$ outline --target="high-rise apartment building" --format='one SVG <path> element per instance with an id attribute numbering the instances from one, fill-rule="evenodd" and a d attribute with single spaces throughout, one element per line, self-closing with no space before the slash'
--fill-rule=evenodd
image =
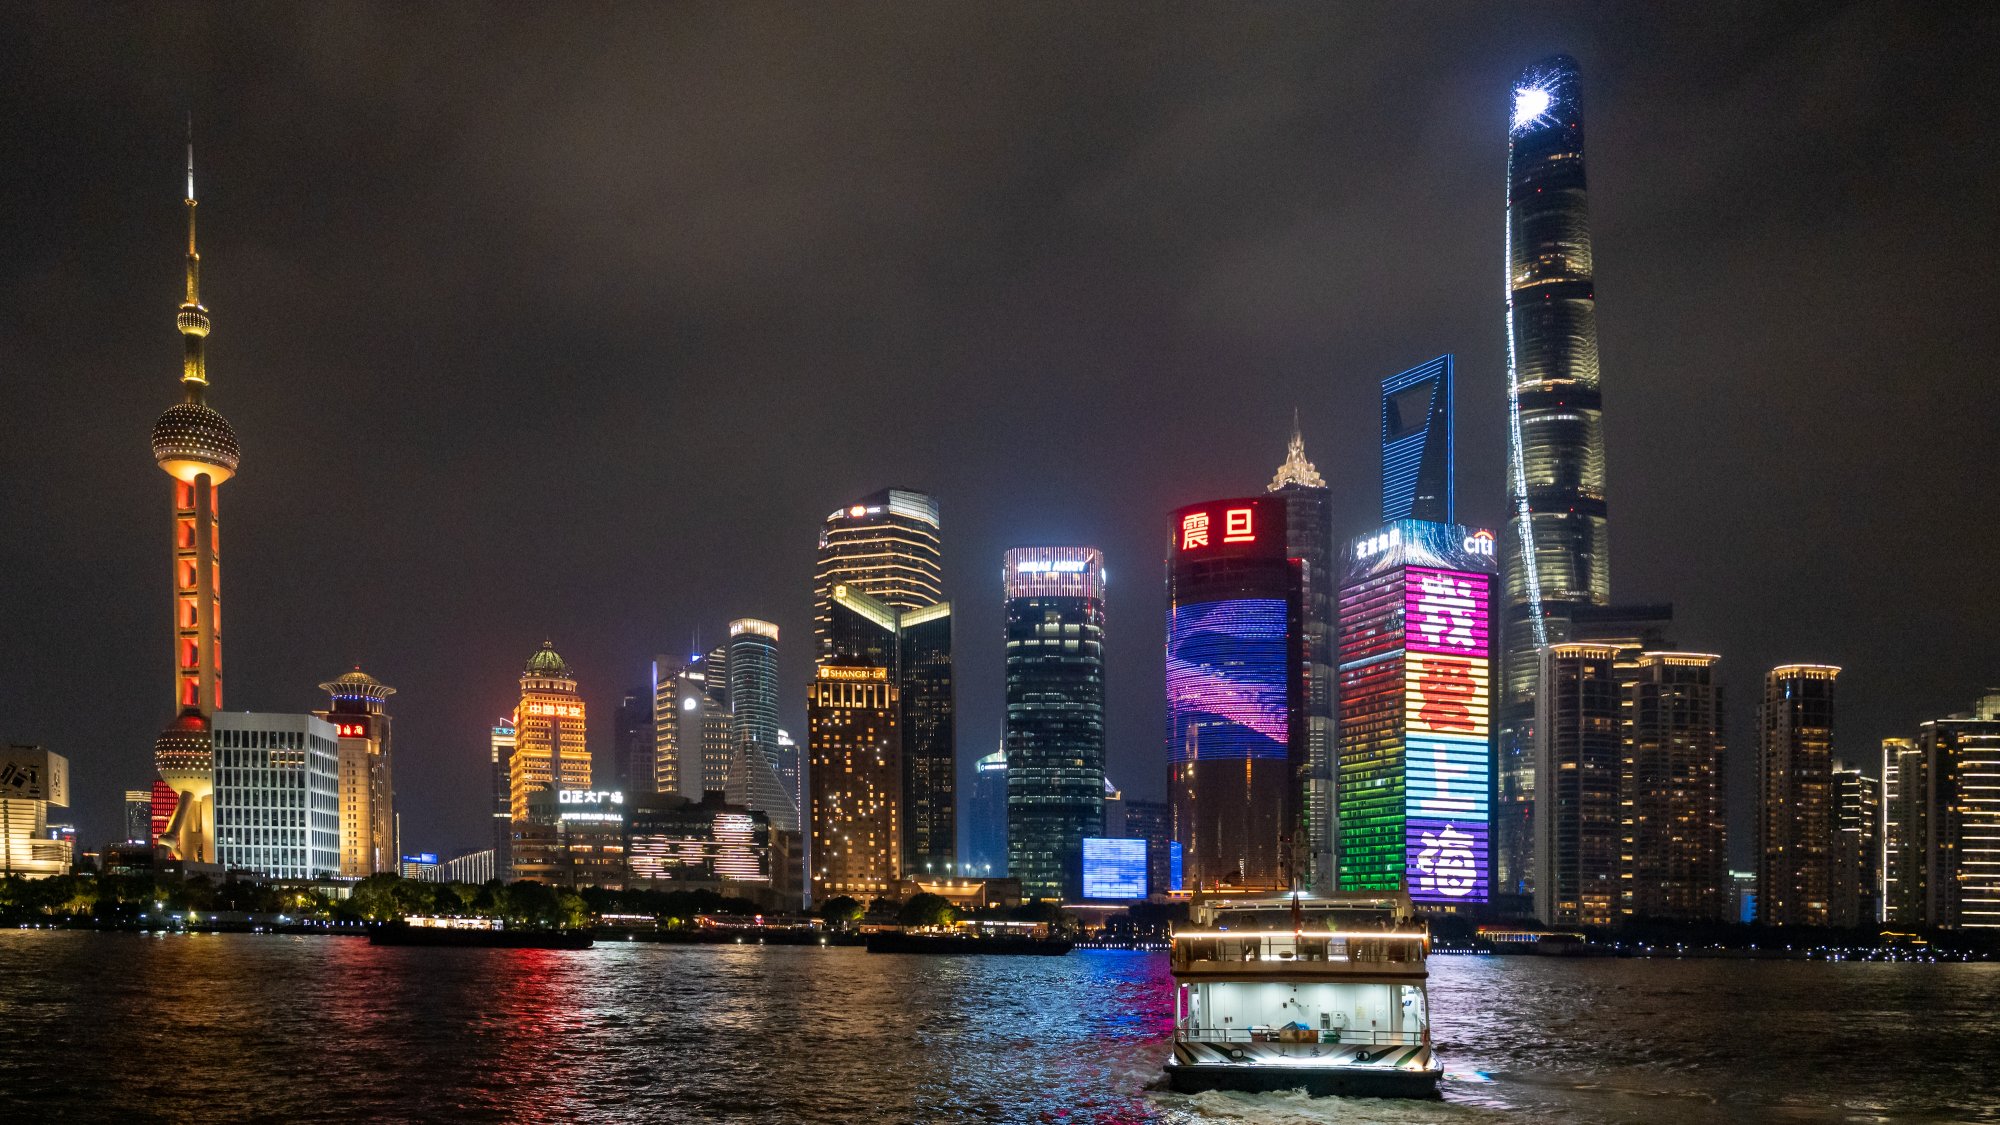
<path id="1" fill-rule="evenodd" d="M 1105 806 L 1104 653 L 1105 607 L 1102 552 L 1093 547 L 1030 547 L 1007 550 L 1003 562 L 1006 709 L 1004 731 L 1006 798 L 1007 872 L 1019 881 L 1025 899 L 1081 899 L 1083 839 L 1103 834 Z"/>
<path id="2" fill-rule="evenodd" d="M 1420 906 L 1448 910 L 1488 900 L 1493 637 L 1490 630 L 1494 536 L 1491 531 L 1405 518 L 1349 543 L 1339 599 L 1340 718 L 1338 759 L 1339 889 L 1346 891 L 1407 891 Z"/>
<path id="3" fill-rule="evenodd" d="M 1763 699 L 1759 709 L 1758 831 L 1758 921 L 1765 924 L 1828 926 L 1831 922 L 1835 814 L 1831 781 L 1837 666 L 1792 663 L 1772 669 L 1765 678 Z"/>
<path id="4" fill-rule="evenodd" d="M 1333 553 L 1331 492 L 1313 464 L 1305 458 L 1302 435 L 1295 416 L 1293 433 L 1284 459 L 1266 490 L 1285 507 L 1287 552 L 1301 563 L 1302 625 L 1305 645 L 1306 767 L 1303 802 L 1307 886 L 1318 892 L 1332 891 L 1336 878 L 1334 869 L 1335 771 L 1335 632 L 1337 569 Z"/>
<path id="5" fill-rule="evenodd" d="M 1727 863 L 1722 690 L 1717 675 L 1717 655 L 1644 650 L 1622 673 L 1624 706 L 1623 759 L 1621 770 L 1621 913 L 1639 918 L 1720 922 L 1733 920 Z"/>
<path id="6" fill-rule="evenodd" d="M 902 847 L 900 702 L 887 665 L 821 664 L 808 692 L 808 742 L 810 785 L 810 894 L 817 903 L 845 894 L 864 901 L 892 893 L 902 874 Z"/>
<path id="7" fill-rule="evenodd" d="M 1587 205 L 1580 79 L 1575 61 L 1559 54 L 1523 70 L 1511 92 L 1506 230 L 1510 517 L 1502 557 L 1503 614 L 1496 862 L 1497 883 L 1507 894 L 1530 894 L 1537 830 L 1532 818 L 1537 807 L 1534 720 L 1542 648 L 1577 639 L 1569 626 L 1573 609 L 1609 604 L 1609 547 L 1592 253 Z"/>
<path id="8" fill-rule="evenodd" d="M 1833 872 L 1829 913 L 1831 926 L 1847 928 L 1868 927 L 1882 920 L 1881 905 L 1882 779 L 1836 760 L 1831 775 L 1834 833 L 1832 852 Z"/>
<path id="9" fill-rule="evenodd" d="M 1610 925 L 1620 906 L 1622 695 L 1618 673 L 1619 647 L 1605 644 L 1564 643 L 1544 649 L 1536 717 L 1536 829 L 1534 891 L 1536 917 L 1551 925 Z"/>
<path id="10" fill-rule="evenodd" d="M 514 716 L 516 734 L 510 769 L 510 813 L 513 821 L 529 821 L 529 797 L 536 792 L 591 789 L 592 761 L 586 743 L 586 710 L 570 668 L 547 640 L 530 658 L 521 677 L 521 697 Z"/>
<path id="11" fill-rule="evenodd" d="M 229 870 L 252 871 L 269 878 L 308 879 L 332 877 L 340 868 L 338 737 L 335 725 L 315 715 L 218 712 L 212 717 L 215 772 L 216 862 Z"/>
<path id="12" fill-rule="evenodd" d="M 1914 739 L 1886 738 L 1882 740 L 1882 793 L 1881 797 L 1883 877 L 1881 891 L 1884 922 L 1921 926 L 1925 911 L 1925 801 L 1927 794 L 1922 752 Z"/>
<path id="13" fill-rule="evenodd" d="M 334 727 L 338 742 L 339 876 L 359 879 L 376 873 L 397 871 L 400 857 L 394 801 L 391 720 L 384 702 L 396 690 L 356 668 L 318 686 L 330 696 L 329 707 L 314 714 Z"/>
<path id="14" fill-rule="evenodd" d="M 1922 723 L 1918 739 L 1885 742 L 1884 797 L 1889 874 L 1886 881 L 1889 920 L 1908 925 L 1948 928 L 2000 928 L 2000 700 L 1989 694 L 1971 712 Z"/>
<path id="15" fill-rule="evenodd" d="M 1304 565 L 1289 554 L 1285 501 L 1269 494 L 1186 506 L 1173 513 L 1167 554 L 1168 628 L 1166 660 L 1169 778 L 1174 840 L 1182 845 L 1189 886 L 1283 891 L 1305 883 L 1310 858 L 1306 839 L 1305 790 L 1309 770 Z"/>
<path id="16" fill-rule="evenodd" d="M 196 205 L 191 142 L 187 168 L 185 294 L 177 313 L 177 325 L 184 340 L 183 399 L 156 420 L 150 443 L 158 466 L 174 479 L 173 585 L 175 698 L 178 714 L 156 739 L 155 764 L 160 775 L 176 792 L 176 806 L 161 842 L 185 863 L 215 864 L 214 760 L 211 716 L 222 707 L 222 659 L 219 614 L 219 550 L 218 489 L 238 470 L 241 452 L 230 424 L 204 401 L 209 383 L 205 362 L 205 341 L 212 325 L 199 294 L 200 258 L 196 248 Z"/>

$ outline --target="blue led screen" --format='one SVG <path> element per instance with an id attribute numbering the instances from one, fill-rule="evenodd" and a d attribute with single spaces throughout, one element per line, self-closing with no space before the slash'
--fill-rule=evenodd
<path id="1" fill-rule="evenodd" d="M 1088 899 L 1142 899 L 1147 896 L 1146 841 L 1142 838 L 1113 838 L 1087 837 L 1083 840 L 1083 898 Z"/>
<path id="2" fill-rule="evenodd" d="M 1288 742 L 1286 602 L 1281 599 L 1237 599 L 1176 606 L 1172 609 L 1166 663 L 1171 760 L 1286 758 Z"/>

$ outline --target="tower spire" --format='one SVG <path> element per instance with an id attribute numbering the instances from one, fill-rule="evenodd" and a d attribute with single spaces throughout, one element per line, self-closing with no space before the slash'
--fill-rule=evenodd
<path id="1" fill-rule="evenodd" d="M 190 111 L 188 125 L 185 205 L 188 237 L 185 270 L 185 295 L 177 315 L 177 325 L 184 338 L 184 366 L 182 381 L 188 392 L 189 401 L 198 402 L 207 383 L 205 365 L 204 342 L 210 328 L 207 311 L 201 303 L 199 291 L 200 260 L 196 240 L 196 200 L 192 132 L 192 116 Z"/>
<path id="2" fill-rule="evenodd" d="M 1299 412 L 1295 406 L 1293 428 L 1287 449 L 1287 454 L 1266 490 L 1273 492 L 1292 485 L 1316 488 L 1326 488 L 1325 482 L 1312 463 L 1305 458 Z"/>

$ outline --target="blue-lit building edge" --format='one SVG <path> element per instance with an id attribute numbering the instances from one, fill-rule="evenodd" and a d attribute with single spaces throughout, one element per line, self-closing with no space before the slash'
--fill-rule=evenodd
<path id="1" fill-rule="evenodd" d="M 1420 517 L 1416 511 L 1416 500 L 1427 460 L 1433 467 L 1427 491 L 1441 495 L 1444 511 L 1430 513 L 1433 522 L 1451 523 L 1455 515 L 1455 454 L 1452 416 L 1453 404 L 1453 356 L 1445 355 L 1384 380 L 1381 388 L 1382 518 L 1385 523 Z M 1391 403 L 1398 394 L 1428 380 L 1435 380 L 1422 427 L 1392 439 L 1390 431 Z"/>

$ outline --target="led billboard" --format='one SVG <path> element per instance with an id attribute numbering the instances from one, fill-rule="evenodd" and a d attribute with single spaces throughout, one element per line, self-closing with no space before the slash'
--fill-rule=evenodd
<path id="1" fill-rule="evenodd" d="M 1083 898 L 1088 899 L 1109 900 L 1144 899 L 1147 895 L 1147 841 L 1142 838 L 1115 838 L 1085 837 L 1083 841 Z"/>
<path id="2" fill-rule="evenodd" d="M 1414 901 L 1421 903 L 1484 902 L 1487 896 L 1491 692 L 1490 579 L 1484 574 L 1407 565 L 1404 574 L 1404 880 Z"/>
<path id="3" fill-rule="evenodd" d="M 1166 669 L 1172 760 L 1282 758 L 1288 754 L 1287 605 L 1283 599 L 1237 599 L 1175 606 L 1171 614 Z"/>

